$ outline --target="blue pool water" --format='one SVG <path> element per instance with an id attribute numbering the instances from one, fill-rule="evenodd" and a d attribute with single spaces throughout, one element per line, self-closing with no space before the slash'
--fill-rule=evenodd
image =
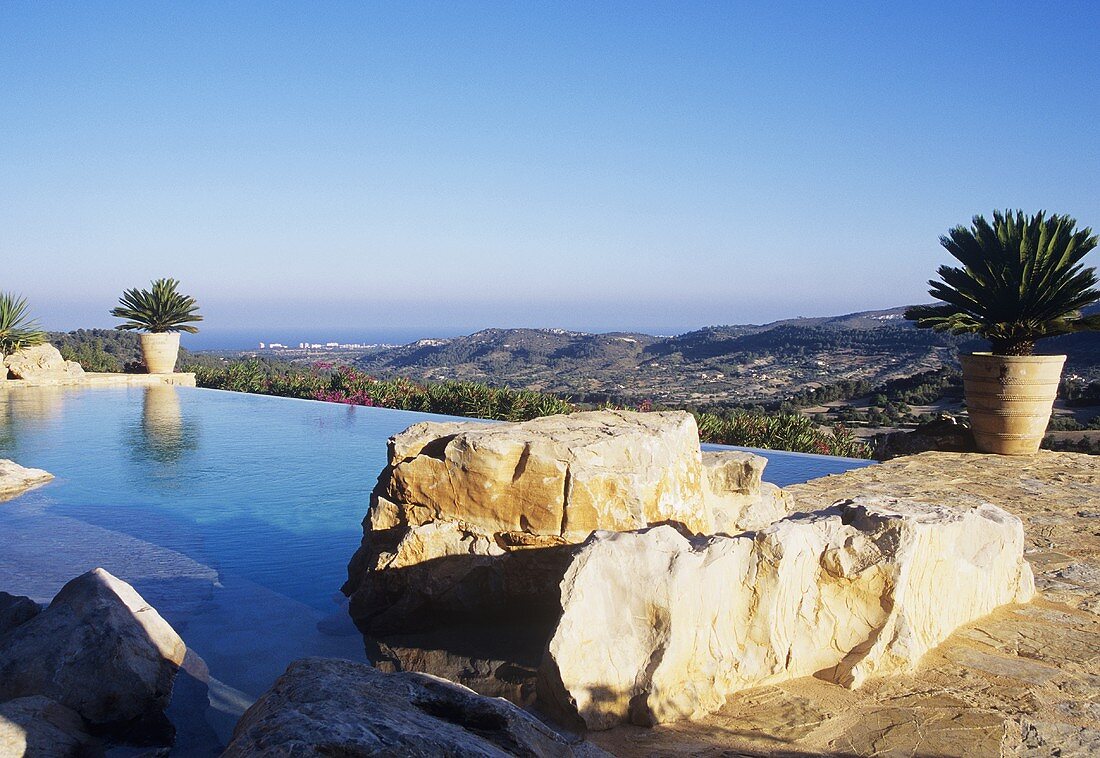
<path id="1" fill-rule="evenodd" d="M 0 456 L 54 473 L 56 480 L 0 506 L 0 590 L 48 601 L 64 582 L 98 564 L 133 584 L 209 664 L 211 675 L 223 683 L 228 713 L 267 688 L 290 660 L 308 654 L 363 657 L 363 640 L 348 623 L 339 589 L 346 577 L 346 565 L 359 543 L 369 495 L 386 461 L 386 438 L 419 421 L 448 418 L 416 413 L 187 388 L 11 388 L 0 390 Z M 784 485 L 869 464 L 865 461 L 769 452 L 765 479 Z"/>

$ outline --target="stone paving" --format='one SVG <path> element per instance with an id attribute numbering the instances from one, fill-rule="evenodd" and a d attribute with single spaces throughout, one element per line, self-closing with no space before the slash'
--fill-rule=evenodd
<path id="1" fill-rule="evenodd" d="M 125 373 L 97 373 L 85 372 L 75 380 L 67 378 L 63 380 L 52 377 L 45 377 L 41 379 L 12 379 L 0 380 L 0 390 L 24 387 L 53 386 L 63 385 L 72 386 L 112 387 L 121 386 L 147 386 L 166 385 L 192 387 L 196 386 L 196 378 L 194 373 L 151 374 Z"/>
<path id="2" fill-rule="evenodd" d="M 699 722 L 683 722 L 653 729 L 629 727 L 589 734 L 593 742 L 618 755 L 670 756 L 791 755 L 821 754 L 899 756 L 1100 755 L 1100 456 L 1043 452 L 1035 456 L 1007 457 L 952 453 L 925 453 L 787 488 L 803 511 L 823 508 L 840 499 L 863 495 L 885 495 L 966 507 L 985 500 L 1022 518 L 1027 536 L 1027 556 L 1035 573 L 1039 596 L 1027 605 L 1005 607 L 957 632 L 927 655 L 914 675 L 876 679 L 853 691 L 811 677 L 759 688 L 733 696 L 719 713 Z M 945 586 L 942 600 L 951 602 L 951 587 Z"/>

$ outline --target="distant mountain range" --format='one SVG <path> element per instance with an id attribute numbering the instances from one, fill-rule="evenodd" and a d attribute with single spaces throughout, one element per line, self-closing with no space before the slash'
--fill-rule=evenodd
<path id="1" fill-rule="evenodd" d="M 598 401 L 602 399 L 705 405 L 776 399 L 805 387 L 846 380 L 865 380 L 877 383 L 956 363 L 957 351 L 983 349 L 983 342 L 919 329 L 903 318 L 904 307 L 827 317 L 789 319 L 761 325 L 713 326 L 668 338 L 633 332 L 594 334 L 556 329 L 487 329 L 464 337 L 419 340 L 408 345 L 373 352 L 358 359 L 359 366 L 377 375 L 401 375 L 424 380 L 460 379 L 570 394 L 579 400 Z M 1100 381 L 1100 333 L 1069 335 L 1040 344 L 1043 352 L 1068 352 L 1067 372 Z"/>

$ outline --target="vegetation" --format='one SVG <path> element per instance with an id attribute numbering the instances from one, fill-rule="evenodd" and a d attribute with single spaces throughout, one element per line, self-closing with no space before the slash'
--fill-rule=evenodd
<path id="1" fill-rule="evenodd" d="M 189 324 L 204 320 L 197 312 L 198 307 L 194 299 L 177 292 L 178 280 L 168 278 L 153 281 L 151 291 L 137 288 L 126 290 L 120 300 L 120 305 L 111 311 L 111 315 L 128 320 L 115 328 L 122 330 L 131 330 L 159 333 L 183 331 L 194 334 L 199 330 Z"/>
<path id="2" fill-rule="evenodd" d="M 1052 437 L 1046 437 L 1042 444 L 1042 448 L 1062 452 L 1072 452 L 1096 455 L 1100 455 L 1100 439 L 1095 439 L 1091 440 L 1083 434 L 1079 439 L 1075 440 L 1067 439 L 1059 440 Z"/>
<path id="3" fill-rule="evenodd" d="M 136 334 L 106 329 L 82 329 L 69 332 L 53 332 L 48 335 L 49 341 L 57 347 L 65 359 L 76 361 L 87 371 L 114 373 L 139 369 L 142 359 L 139 339 Z"/>
<path id="4" fill-rule="evenodd" d="M 916 321 L 918 327 L 960 334 L 977 333 L 991 342 L 994 355 L 1031 355 L 1037 340 L 1079 331 L 1100 330 L 1100 315 L 1081 316 L 1081 309 L 1100 300 L 1095 270 L 1079 263 L 1098 243 L 1090 228 L 1076 230 L 1076 220 L 1068 216 L 1038 214 L 1028 217 L 1021 211 L 996 212 L 992 226 L 982 215 L 974 216 L 971 227 L 957 226 L 940 240 L 949 253 L 963 264 L 962 268 L 943 265 L 937 270 L 941 280 L 930 280 L 930 294 L 945 304 L 908 308 L 906 318 Z"/>
<path id="5" fill-rule="evenodd" d="M 206 363 L 188 365 L 187 369 L 195 372 L 199 386 L 219 389 L 478 418 L 520 421 L 553 414 L 573 412 L 582 408 L 569 400 L 545 393 L 496 387 L 474 382 L 449 381 L 432 383 L 418 383 L 406 378 L 378 379 L 350 367 L 319 363 L 308 368 L 289 364 L 253 359 L 213 365 Z M 866 445 L 854 439 L 848 429 L 838 426 L 831 433 L 819 429 L 805 416 L 790 414 L 767 415 L 757 412 L 733 411 L 724 414 L 696 413 L 702 439 L 707 442 L 772 449 L 866 458 L 870 453 Z M 644 402 L 636 410 L 650 410 L 652 405 Z"/>
<path id="6" fill-rule="evenodd" d="M 848 428 L 839 423 L 833 426 L 831 434 L 820 430 L 807 416 L 791 414 L 768 414 L 743 411 L 736 411 L 723 415 L 704 413 L 695 413 L 703 442 L 720 444 L 858 458 L 870 458 L 870 449 L 866 444 L 856 439 Z"/>
<path id="7" fill-rule="evenodd" d="M 0 354 L 9 354 L 24 347 L 34 346 L 45 341 L 46 334 L 39 329 L 36 321 L 31 317 L 25 298 L 9 292 L 0 292 Z"/>

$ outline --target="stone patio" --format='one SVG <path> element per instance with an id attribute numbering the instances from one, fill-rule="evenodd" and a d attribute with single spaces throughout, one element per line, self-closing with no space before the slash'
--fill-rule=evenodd
<path id="1" fill-rule="evenodd" d="M 1100 544 L 1100 457 L 1045 452 L 1025 458 L 952 453 L 925 453 L 787 488 L 805 512 L 859 495 L 887 495 L 963 507 L 989 501 L 1020 517 L 1025 524 L 1027 557 L 1033 566 L 1040 595 L 1026 606 L 1007 606 L 960 630 L 926 656 L 915 675 L 873 680 L 853 691 L 809 677 L 734 695 L 718 714 L 696 722 L 683 722 L 654 728 L 626 727 L 589 734 L 591 740 L 615 754 L 652 756 L 701 755 L 803 755 L 827 753 L 890 756 L 1100 755 Z M 943 587 L 943 602 L 951 602 L 951 586 Z"/>
<path id="2" fill-rule="evenodd" d="M 62 383 L 52 379 L 42 381 L 18 379 L 9 379 L 0 381 L 0 390 L 11 388 L 43 386 L 113 387 L 124 386 L 155 386 L 164 385 L 188 387 L 196 387 L 196 378 L 194 373 L 151 374 L 123 373 L 94 373 L 86 372 L 76 381 Z"/>

